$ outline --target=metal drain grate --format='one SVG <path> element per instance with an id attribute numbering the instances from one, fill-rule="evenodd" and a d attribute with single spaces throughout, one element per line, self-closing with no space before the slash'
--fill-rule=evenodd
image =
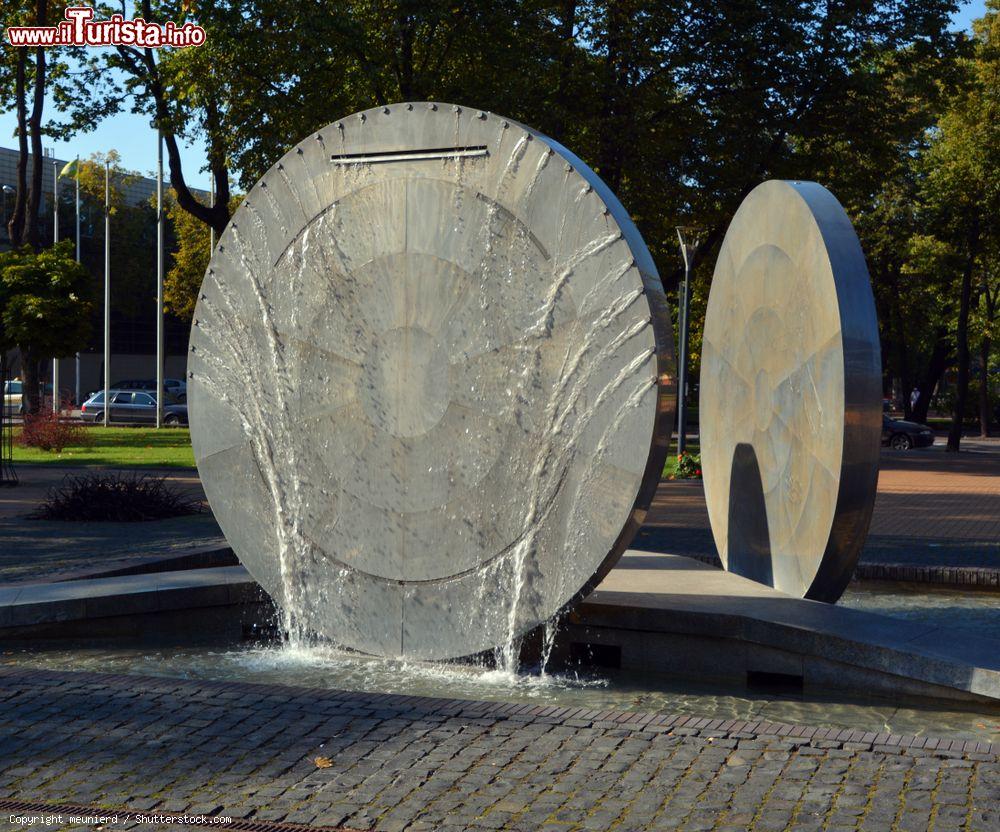
<path id="1" fill-rule="evenodd" d="M 330 157 L 332 162 L 339 165 L 381 163 L 403 161 L 417 161 L 466 157 L 477 157 L 488 156 L 488 148 L 484 145 L 478 146 L 442 148 L 418 149 L 390 151 L 379 153 L 351 153 L 334 155 Z"/>
<path id="2" fill-rule="evenodd" d="M 131 811 L 126 807 L 113 808 L 96 806 L 36 802 L 6 799 L 0 799 L 0 811 L 7 812 L 34 813 L 49 815 L 106 816 L 113 814 L 130 815 L 132 819 L 157 817 L 157 813 Z M 339 826 L 315 826 L 300 824 L 248 820 L 234 818 L 228 823 L 214 823 L 210 817 L 202 821 L 192 818 L 185 821 L 184 826 L 210 827 L 222 830 L 236 830 L 236 832 L 361 832 L 350 828 Z M 177 816 L 181 813 L 165 813 Z"/>

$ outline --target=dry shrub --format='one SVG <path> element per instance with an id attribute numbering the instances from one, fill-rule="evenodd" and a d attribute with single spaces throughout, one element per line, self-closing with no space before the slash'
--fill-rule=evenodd
<path id="1" fill-rule="evenodd" d="M 59 453 L 68 445 L 86 445 L 92 443 L 92 438 L 84 427 L 78 423 L 67 420 L 50 411 L 44 411 L 25 417 L 18 443 L 24 446 Z"/>
<path id="2" fill-rule="evenodd" d="M 201 501 L 183 494 L 168 485 L 164 477 L 133 473 L 102 472 L 82 475 L 68 475 L 59 486 L 50 489 L 45 502 L 33 516 L 38 519 L 84 522 L 137 522 L 163 519 L 200 513 L 205 511 Z"/>

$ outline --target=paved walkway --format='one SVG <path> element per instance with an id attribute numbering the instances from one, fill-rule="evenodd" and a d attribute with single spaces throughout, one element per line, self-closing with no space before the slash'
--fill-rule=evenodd
<path id="1" fill-rule="evenodd" d="M 861 557 L 861 563 L 888 563 L 908 565 L 934 565 L 1000 569 L 1000 454 L 963 454 L 956 456 L 936 450 L 903 452 L 883 451 L 878 492 L 869 536 Z M 716 556 L 701 484 L 694 481 L 662 482 L 646 522 L 634 546 L 686 555 Z"/>
<path id="2" fill-rule="evenodd" d="M 20 465 L 17 472 L 22 482 L 15 488 L 0 488 L 0 584 L 27 581 L 62 579 L 92 570 L 121 568 L 142 559 L 179 553 L 224 542 L 221 533 L 211 513 L 143 523 L 70 523 L 32 519 L 26 516 L 35 511 L 51 488 L 59 486 L 67 476 L 93 473 L 100 469 Z M 142 473 L 166 477 L 169 485 L 187 495 L 203 498 L 203 491 L 195 469 L 142 469 Z"/>
<path id="3" fill-rule="evenodd" d="M 106 471 L 128 474 L 146 474 L 165 477 L 169 484 L 183 493 L 193 496 L 204 497 L 197 469 L 173 468 L 144 468 L 105 469 L 95 466 L 83 467 L 21 464 L 16 467 L 19 483 L 16 487 L 0 487 L 0 521 L 22 517 L 35 511 L 50 489 L 58 486 L 69 476 L 86 476 Z"/>
<path id="4" fill-rule="evenodd" d="M 883 451 L 878 495 L 869 537 L 862 555 L 862 563 L 989 569 L 1000 569 L 1000 453 L 965 453 L 955 456 L 936 449 L 906 452 Z M 145 524 L 69 524 L 25 519 L 49 489 L 77 470 L 44 466 L 18 466 L 22 484 L 14 489 L 0 489 L 0 583 L 46 579 L 142 558 L 225 542 L 211 514 Z M 634 547 L 713 559 L 716 555 L 700 481 L 666 481 L 661 484 L 646 522 Z M 172 485 L 192 495 L 203 496 L 196 470 L 150 470 L 165 476 Z"/>
<path id="5" fill-rule="evenodd" d="M 984 743 L 938 740 L 784 724 L 512 704 L 475 702 L 263 686 L 2 669 L 0 673 L 0 801 L 90 805 L 164 814 L 221 814 L 235 819 L 398 832 L 402 830 L 714 830 L 996 830 L 1000 824 L 1000 749 Z"/>

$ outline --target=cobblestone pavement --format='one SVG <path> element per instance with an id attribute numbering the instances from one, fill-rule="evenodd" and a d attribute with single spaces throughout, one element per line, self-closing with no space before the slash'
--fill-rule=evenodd
<path id="1" fill-rule="evenodd" d="M 0 669 L 0 800 L 92 805 L 161 813 L 218 814 L 254 820 L 381 830 L 731 830 L 996 830 L 1000 825 L 1000 748 L 982 743 L 904 737 L 856 731 L 622 712 L 247 685 Z M 330 768 L 317 768 L 316 757 L 329 758 Z"/>

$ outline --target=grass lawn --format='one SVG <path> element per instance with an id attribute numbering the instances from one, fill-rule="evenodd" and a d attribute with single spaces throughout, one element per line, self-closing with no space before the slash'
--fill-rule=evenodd
<path id="1" fill-rule="evenodd" d="M 92 444 L 67 446 L 60 454 L 22 446 L 16 443 L 22 429 L 15 428 L 14 462 L 34 464 L 166 467 L 193 467 L 195 463 L 190 442 L 190 434 L 188 428 L 105 428 L 96 426 L 83 428 L 92 439 Z"/>
<path id="2" fill-rule="evenodd" d="M 158 431 L 151 428 L 106 428 L 96 426 L 83 428 L 93 440 L 93 445 L 67 446 L 61 454 L 23 447 L 17 444 L 20 428 L 15 428 L 14 462 L 19 463 L 69 465 L 80 465 L 164 467 L 191 467 L 195 465 L 188 428 L 164 428 Z M 674 474 L 678 460 L 675 441 L 665 462 L 662 477 L 667 478 Z M 693 454 L 701 453 L 697 439 L 687 441 L 687 451 Z"/>

